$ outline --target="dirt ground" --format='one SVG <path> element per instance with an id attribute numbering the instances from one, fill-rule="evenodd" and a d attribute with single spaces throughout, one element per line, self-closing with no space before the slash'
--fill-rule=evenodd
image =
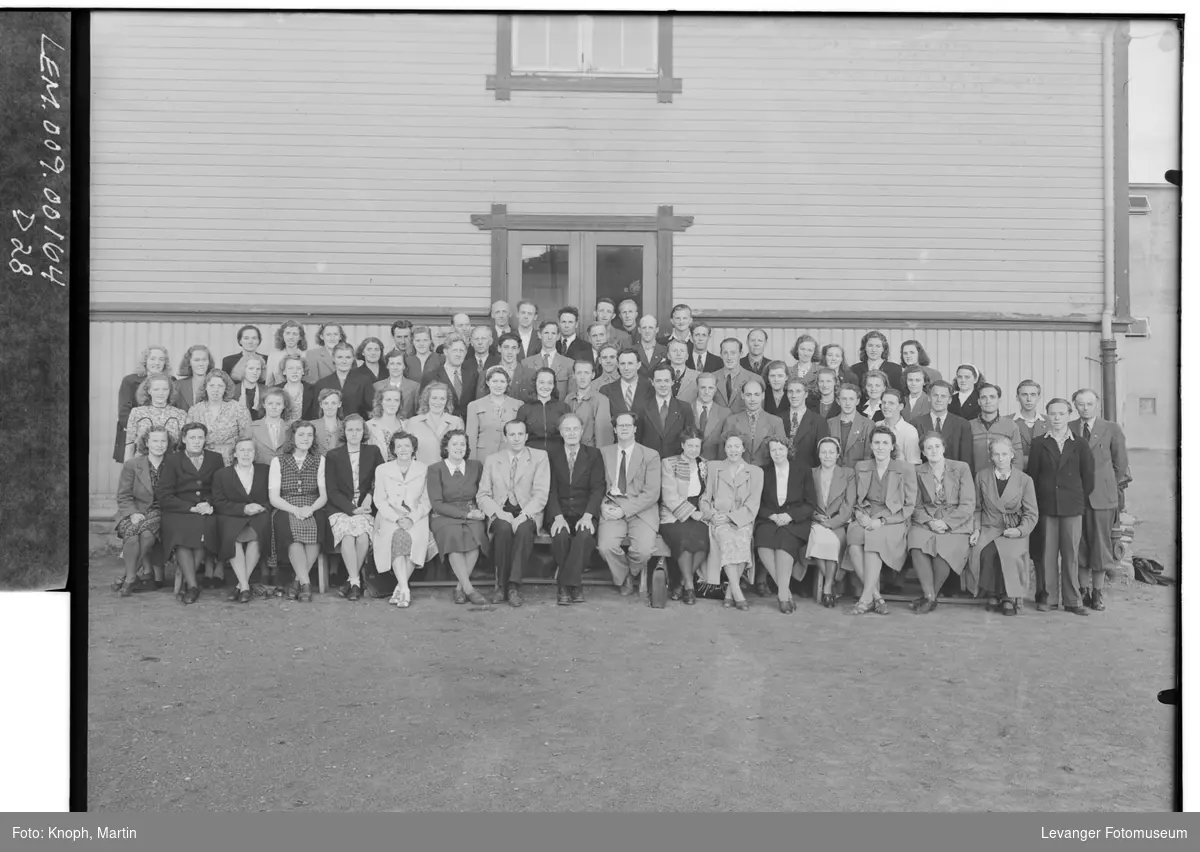
<path id="1" fill-rule="evenodd" d="M 1005 618 L 973 606 L 945 605 L 926 617 L 894 605 L 892 615 L 853 618 L 804 600 L 790 617 L 753 595 L 751 611 L 724 610 L 716 600 L 652 611 L 609 588 L 588 587 L 586 604 L 557 608 L 552 587 L 530 587 L 525 607 L 476 610 L 452 604 L 448 590 L 419 589 L 408 611 L 374 600 L 350 603 L 331 593 L 305 605 L 276 599 L 237 606 L 208 591 L 195 606 L 181 607 L 167 591 L 117 598 L 106 586 L 120 571 L 116 558 L 93 560 L 89 604 L 89 809 L 120 811 L 430 810 L 439 811 L 1147 811 L 1173 807 L 1173 710 L 1156 703 L 1157 692 L 1174 684 L 1176 588 L 1131 583 L 1110 589 L 1107 611 L 1084 618 L 1060 612 Z M 1174 565 L 1174 506 L 1139 525 L 1134 551 Z M 1135 464 L 1131 512 L 1143 495 L 1161 494 L 1174 469 L 1149 455 Z"/>

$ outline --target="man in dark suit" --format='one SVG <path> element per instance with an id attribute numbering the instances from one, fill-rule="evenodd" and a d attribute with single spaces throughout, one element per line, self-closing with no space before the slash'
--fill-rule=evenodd
<path id="1" fill-rule="evenodd" d="M 445 363 L 438 366 L 435 370 L 426 372 L 422 379 L 421 385 L 423 389 L 433 381 L 444 382 L 451 389 L 451 398 L 447 410 L 466 421 L 467 407 L 475 399 L 478 386 L 478 374 L 473 368 L 473 362 L 466 359 L 467 343 L 463 338 L 455 334 L 450 334 L 446 339 L 444 346 Z"/>
<path id="2" fill-rule="evenodd" d="M 244 377 L 244 363 L 246 358 L 257 355 L 264 360 L 264 373 L 263 378 L 265 382 L 265 363 L 266 357 L 257 352 L 262 340 L 261 331 L 254 325 L 245 325 L 238 330 L 237 339 L 242 351 L 227 356 L 222 360 L 221 369 L 232 378 L 234 382 L 241 382 Z"/>
<path id="3" fill-rule="evenodd" d="M 667 361 L 667 348 L 657 342 L 657 319 L 652 315 L 643 315 L 638 322 L 639 339 L 632 347 L 639 359 L 639 373 L 648 380 L 652 377 L 653 371 L 659 364 Z"/>
<path id="4" fill-rule="evenodd" d="M 682 433 L 695 425 L 690 408 L 672 395 L 674 374 L 669 364 L 660 364 L 653 372 L 652 386 L 656 394 L 636 409 L 639 419 L 636 441 L 643 446 L 653 450 L 663 459 L 682 453 Z"/>
<path id="5" fill-rule="evenodd" d="M 557 566 L 558 606 L 584 602 L 581 574 L 596 553 L 596 538 L 600 509 L 606 486 L 604 463 L 599 449 L 582 444 L 582 423 L 576 414 L 567 414 L 560 421 L 559 428 L 564 444 L 551 443 L 549 448 L 550 488 L 545 517 L 551 520 L 548 531 L 552 539 L 551 548 Z"/>
<path id="6" fill-rule="evenodd" d="M 686 365 L 701 374 L 706 373 L 715 373 L 721 369 L 723 365 L 721 357 L 707 350 L 712 332 L 711 326 L 704 322 L 695 322 L 690 329 L 691 347 Z"/>
<path id="7" fill-rule="evenodd" d="M 590 345 L 585 355 L 577 357 L 577 360 L 584 359 L 589 360 L 593 363 L 594 376 L 598 377 L 603 373 L 603 369 L 600 358 L 600 351 L 608 342 L 608 331 L 611 327 L 606 324 L 599 322 L 592 322 L 585 331 L 586 337 Z"/>
<path id="8" fill-rule="evenodd" d="M 608 397 L 612 416 L 622 413 L 635 411 L 654 394 L 650 382 L 639 374 L 640 362 L 636 353 L 631 350 L 624 350 L 618 357 L 618 371 L 621 379 L 602 386 L 601 391 Z"/>
<path id="9" fill-rule="evenodd" d="M 537 305 L 529 300 L 521 300 L 517 306 L 517 325 L 514 331 L 521 343 L 520 351 L 518 356 L 521 361 L 540 353 L 542 346 L 537 325 L 538 313 Z"/>
<path id="10" fill-rule="evenodd" d="M 747 344 L 748 352 L 740 361 L 741 366 L 745 369 L 760 376 L 765 379 L 770 359 L 765 356 L 765 347 L 768 339 L 766 331 L 758 327 L 750 331 L 747 336 Z"/>
<path id="11" fill-rule="evenodd" d="M 976 474 L 975 467 L 974 440 L 970 423 L 959 416 L 948 411 L 952 390 L 948 382 L 940 380 L 932 383 L 928 391 L 931 411 L 915 418 L 912 424 L 917 430 L 919 445 L 923 445 L 924 435 L 931 431 L 940 431 L 944 438 L 945 458 L 965 462 L 969 465 L 973 476 Z"/>
<path id="12" fill-rule="evenodd" d="M 488 368 L 499 363 L 499 353 L 493 354 L 493 347 L 492 328 L 488 325 L 483 325 L 473 329 L 471 333 L 471 351 L 468 356 L 468 361 L 474 361 L 472 368 L 478 376 L 482 376 Z"/>
<path id="13" fill-rule="evenodd" d="M 1116 562 L 1111 533 L 1120 503 L 1120 493 L 1130 481 L 1125 435 L 1117 424 L 1099 417 L 1099 400 L 1095 390 L 1082 389 L 1075 392 L 1072 401 L 1080 418 L 1070 423 L 1071 430 L 1092 453 L 1094 462 L 1095 487 L 1088 493 L 1088 507 L 1084 515 L 1079 557 L 1079 583 L 1084 605 L 1096 611 L 1104 611 L 1103 594 L 1106 573 L 1115 570 Z"/>
<path id="14" fill-rule="evenodd" d="M 566 306 L 559 311 L 558 318 L 558 325 L 559 337 L 556 343 L 556 351 L 560 354 L 566 356 L 569 361 L 580 359 L 592 360 L 592 347 L 589 341 L 580 334 L 579 315 L 578 309 L 572 306 Z"/>
<path id="15" fill-rule="evenodd" d="M 659 335 L 657 343 L 667 347 L 672 340 L 678 340 L 686 345 L 688 357 L 692 354 L 693 346 L 690 332 L 693 314 L 689 306 L 681 303 L 676 305 L 672 308 L 670 317 L 671 327 L 669 331 Z"/>
<path id="16" fill-rule="evenodd" d="M 616 311 L 616 306 L 612 299 L 604 297 L 597 300 L 594 311 L 594 321 L 606 325 L 607 342 L 615 343 L 619 351 L 632 345 L 633 340 L 628 333 L 619 327 L 619 321 L 615 321 Z"/>
<path id="17" fill-rule="evenodd" d="M 715 398 L 717 387 L 716 377 L 711 374 L 701 374 L 697 380 L 698 399 L 693 407 L 694 418 L 702 437 L 701 457 L 709 461 L 719 460 L 721 454 L 721 434 L 724 422 L 731 412 L 726 408 L 716 403 Z"/>
<path id="18" fill-rule="evenodd" d="M 390 328 L 393 343 L 393 347 L 384 357 L 384 361 L 394 353 L 399 352 L 406 356 L 412 353 L 413 323 L 406 319 L 400 319 L 393 322 Z"/>
<path id="19" fill-rule="evenodd" d="M 785 432 L 790 440 L 793 448 L 793 459 L 799 464 L 816 468 L 820 463 L 817 446 L 819 441 L 830 434 L 827 420 L 806 406 L 808 389 L 803 379 L 794 378 L 787 381 L 786 391 L 790 405 L 787 419 L 784 422 Z"/>
<path id="20" fill-rule="evenodd" d="M 1032 441 L 1032 455 L 1026 466 L 1026 473 L 1033 481 L 1039 514 L 1037 526 L 1040 530 L 1042 547 L 1040 554 L 1033 554 L 1037 583 L 1035 601 L 1038 612 L 1059 608 L 1060 578 L 1063 609 L 1078 615 L 1088 616 L 1088 610 L 1080 600 L 1078 555 L 1088 497 L 1095 485 L 1095 463 L 1093 454 L 1080 438 L 1076 438 L 1069 426 L 1070 406 L 1065 399 L 1051 399 L 1046 408 L 1050 431 Z"/>
<path id="21" fill-rule="evenodd" d="M 375 395 L 373 385 L 368 377 L 354 370 L 354 349 L 350 344 L 343 342 L 335 345 L 333 352 L 335 371 L 314 384 L 314 394 L 318 397 L 323 389 L 330 388 L 338 391 L 341 397 L 340 418 L 356 413 L 369 419 Z"/>
<path id="22" fill-rule="evenodd" d="M 844 384 L 838 389 L 837 396 L 840 412 L 827 420 L 829 434 L 838 440 L 840 446 L 839 465 L 852 468 L 857 462 L 865 460 L 870 455 L 869 440 L 873 426 L 872 422 L 859 413 L 857 408 L 861 391 L 856 384 Z"/>

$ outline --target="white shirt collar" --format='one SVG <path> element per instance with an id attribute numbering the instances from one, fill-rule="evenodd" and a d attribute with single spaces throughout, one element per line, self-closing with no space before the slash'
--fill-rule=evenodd
<path id="1" fill-rule="evenodd" d="M 456 462 L 447 459 L 446 463 L 452 473 L 457 471 L 465 474 L 465 460 Z"/>
<path id="2" fill-rule="evenodd" d="M 1019 421 L 1028 423 L 1031 422 L 1044 421 L 1047 419 L 1041 414 L 1035 411 L 1035 415 L 1032 421 L 1026 420 L 1022 415 L 1020 410 L 1012 415 L 1012 419 L 1015 421 Z"/>

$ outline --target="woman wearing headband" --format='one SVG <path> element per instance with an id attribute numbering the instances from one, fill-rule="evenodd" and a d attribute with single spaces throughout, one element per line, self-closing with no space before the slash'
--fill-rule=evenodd
<path id="1" fill-rule="evenodd" d="M 978 397 L 978 387 L 986 382 L 984 377 L 973 364 L 965 363 L 957 368 L 953 383 L 954 389 L 948 411 L 969 421 L 979 416 L 980 412 Z"/>
<path id="2" fill-rule="evenodd" d="M 832 589 L 838 566 L 846 551 L 846 530 L 856 503 L 856 479 L 853 469 L 837 465 L 842 451 L 840 441 L 833 437 L 824 437 L 816 444 L 820 463 L 812 472 L 816 497 L 815 509 L 806 550 L 806 557 L 815 560 L 820 571 L 820 604 L 828 609 L 834 607 L 836 599 Z"/>

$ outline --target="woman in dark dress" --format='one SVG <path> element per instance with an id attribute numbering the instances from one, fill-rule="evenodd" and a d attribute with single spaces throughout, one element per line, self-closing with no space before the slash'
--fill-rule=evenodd
<path id="1" fill-rule="evenodd" d="M 290 425 L 289 434 L 279 453 L 270 463 L 269 480 L 269 500 L 275 511 L 272 519 L 276 554 L 281 557 L 285 552 L 296 577 L 287 591 L 287 597 L 292 600 L 311 602 L 310 572 L 328 536 L 328 520 L 324 508 L 327 502 L 325 479 L 325 460 L 315 445 L 315 425 L 305 420 L 297 420 Z"/>
<path id="2" fill-rule="evenodd" d="M 389 374 L 385 363 L 382 359 L 385 350 L 383 342 L 378 337 L 367 337 L 359 345 L 355 353 L 356 359 L 361 363 L 354 370 L 369 378 L 372 385 L 388 378 Z"/>
<path id="3" fill-rule="evenodd" d="M 234 447 L 234 464 L 219 471 L 213 480 L 213 498 L 216 510 L 219 542 L 218 559 L 230 562 L 238 581 L 237 587 L 230 591 L 229 598 L 242 603 L 249 603 L 252 598 L 249 579 L 261 555 L 268 552 L 270 544 L 269 495 L 269 468 L 265 465 L 255 463 L 256 447 L 253 437 L 246 436 L 237 440 Z"/>
<path id="4" fill-rule="evenodd" d="M 123 464 L 126 460 L 126 426 L 130 413 L 138 404 L 136 397 L 138 389 L 148 375 L 164 374 L 168 370 L 169 354 L 165 347 L 155 344 L 144 349 L 139 358 L 136 371 L 124 377 L 121 381 L 118 393 L 118 402 L 117 423 L 113 458 L 116 463 Z"/>
<path id="5" fill-rule="evenodd" d="M 187 588 L 178 590 L 176 596 L 181 603 L 188 604 L 195 602 L 200 597 L 195 568 L 204 560 L 206 553 L 214 553 L 218 545 L 217 528 L 212 499 L 212 485 L 215 474 L 225 466 L 221 454 L 204 449 L 208 428 L 199 423 L 187 423 L 180 429 L 183 451 L 167 455 L 161 469 L 157 496 L 162 513 L 161 530 L 164 555 L 169 558 L 173 553 Z"/>
<path id="6" fill-rule="evenodd" d="M 126 576 L 113 588 L 123 597 L 130 596 L 134 591 L 156 589 L 162 584 L 163 566 L 151 565 L 154 575 L 154 580 L 138 581 L 138 569 L 150 562 L 150 551 L 159 538 L 161 523 L 161 512 L 156 496 L 165 455 L 171 449 L 172 439 L 165 427 L 151 427 L 145 437 L 148 452 L 126 461 L 120 476 L 117 498 L 119 517 L 115 532 L 121 537 Z"/>
<path id="7" fill-rule="evenodd" d="M 889 361 L 890 348 L 886 336 L 876 330 L 865 333 L 860 342 L 859 361 L 849 368 L 865 391 L 865 377 L 872 371 L 884 372 L 889 386 L 895 388 L 903 388 L 901 369 L 897 363 Z"/>
<path id="8" fill-rule="evenodd" d="M 763 484 L 754 539 L 757 554 L 777 585 L 780 611 L 788 615 L 796 610 L 790 589 L 793 570 L 798 562 L 804 570 L 808 566 L 805 554 L 813 512 L 817 501 L 811 469 L 806 461 L 793 461 L 791 442 L 770 436 L 767 440 L 771 462 L 763 466 Z"/>
<path id="9" fill-rule="evenodd" d="M 431 507 L 430 528 L 439 552 L 445 554 L 458 581 L 454 594 L 455 604 L 471 603 L 485 607 L 489 601 L 471 585 L 470 575 L 481 553 L 488 553 L 489 539 L 486 533 L 484 512 L 479 509 L 476 500 L 483 471 L 483 463 L 469 458 L 468 440 L 464 429 L 452 429 L 443 435 L 440 453 L 443 460 L 429 466 L 427 474 L 427 489 Z"/>
<path id="10" fill-rule="evenodd" d="M 365 425 L 361 415 L 350 413 L 343 422 L 344 443 L 329 452 L 326 458 L 326 490 L 329 501 L 331 537 L 329 551 L 339 550 L 348 575 L 348 586 L 342 590 L 349 601 L 358 600 L 362 595 L 360 573 L 368 554 L 375 529 L 374 493 L 376 470 L 384 461 L 378 448 L 364 441 Z"/>
<path id="11" fill-rule="evenodd" d="M 957 415 L 968 421 L 977 418 L 981 411 L 979 403 L 979 386 L 985 383 L 984 377 L 973 364 L 963 364 L 957 368 L 953 382 L 955 391 L 952 395 L 948 408 L 949 412 Z"/>
<path id="12" fill-rule="evenodd" d="M 699 506 L 708 474 L 708 464 L 700 455 L 703 443 L 702 435 L 695 427 L 688 427 L 681 433 L 682 453 L 665 459 L 661 463 L 661 494 L 659 531 L 682 575 L 682 590 L 680 594 L 683 603 L 693 605 L 696 599 L 694 581 L 697 566 L 706 560 L 710 547 L 709 528 L 702 518 Z"/>
<path id="13" fill-rule="evenodd" d="M 562 417 L 571 412 L 567 404 L 559 400 L 556 385 L 556 374 L 550 368 L 542 368 L 537 371 L 535 383 L 536 397 L 534 401 L 525 403 L 518 409 L 515 420 L 526 424 L 528 435 L 526 446 L 546 451 L 551 443 L 562 447 L 562 439 L 559 428 Z"/>

